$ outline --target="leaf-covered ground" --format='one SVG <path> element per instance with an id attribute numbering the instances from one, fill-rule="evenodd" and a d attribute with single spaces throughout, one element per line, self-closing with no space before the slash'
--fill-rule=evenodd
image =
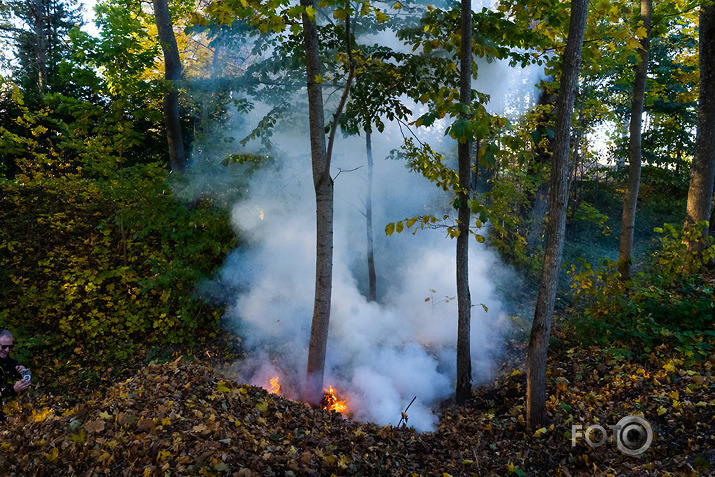
<path id="1" fill-rule="evenodd" d="M 11 409 L 9 422 L 0 432 L 0 468 L 6 476 L 50 475 L 237 475 L 241 476 L 380 475 L 548 475 L 561 476 L 592 475 L 709 475 L 715 468 L 715 357 L 702 362 L 673 358 L 673 351 L 664 346 L 636 360 L 594 348 L 557 346 L 552 349 L 548 373 L 549 381 L 548 426 L 535 432 L 527 432 L 524 421 L 525 376 L 522 371 L 523 345 L 514 341 L 500 376 L 492 385 L 476 389 L 473 400 L 465 408 L 444 403 L 440 410 L 440 426 L 435 432 L 419 434 L 410 429 L 356 423 L 336 413 L 311 408 L 221 376 L 208 362 L 183 358 L 139 368 L 134 375 L 68 404 L 65 396 L 25 396 Z M 623 454 L 612 441 L 593 449 L 581 437 L 572 447 L 571 426 L 599 424 L 607 429 L 628 414 L 644 417 L 654 428 L 654 439 L 648 451 L 636 457 Z"/>

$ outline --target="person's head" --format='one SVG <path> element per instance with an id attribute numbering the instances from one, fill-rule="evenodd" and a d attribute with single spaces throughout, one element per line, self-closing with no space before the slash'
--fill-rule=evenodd
<path id="1" fill-rule="evenodd" d="M 0 333 L 0 358 L 5 358 L 8 356 L 9 352 L 12 347 L 14 343 L 13 341 L 13 337 L 10 331 L 6 330 L 2 330 Z"/>

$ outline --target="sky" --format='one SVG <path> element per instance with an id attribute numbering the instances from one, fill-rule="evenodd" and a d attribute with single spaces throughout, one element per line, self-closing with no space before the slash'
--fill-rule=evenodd
<path id="1" fill-rule="evenodd" d="M 86 25 L 82 29 L 87 32 L 93 36 L 98 36 L 98 31 L 94 22 L 94 11 L 93 9 L 96 4 L 96 0 L 79 0 L 79 3 L 82 4 L 83 9 L 84 17 L 86 21 Z"/>

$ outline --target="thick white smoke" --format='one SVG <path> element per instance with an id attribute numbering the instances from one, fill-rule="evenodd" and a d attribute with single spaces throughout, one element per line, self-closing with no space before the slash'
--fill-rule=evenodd
<path id="1" fill-rule="evenodd" d="M 335 236 L 333 299 L 325 382 L 335 387 L 348 401 L 352 418 L 384 424 L 397 424 L 408 404 L 416 397 L 408 412 L 408 424 L 423 432 L 435 428 L 435 404 L 453 394 L 456 363 L 457 312 L 455 296 L 455 242 L 442 229 L 405 232 L 388 237 L 384 234 L 385 223 L 424 213 L 449 214 L 449 197 L 419 175 L 408 172 L 403 162 L 384 159 L 389 149 L 399 143 L 389 133 L 373 136 L 375 161 L 373 210 L 379 304 L 365 300 L 367 268 L 364 199 L 366 192 L 364 138 L 340 139 L 334 160 L 335 192 Z M 233 223 L 248 243 L 230 256 L 221 272 L 221 282 L 236 295 L 229 298 L 228 318 L 244 338 L 248 358 L 237 366 L 241 378 L 266 387 L 271 377 L 280 375 L 287 397 L 298 397 L 298 389 L 305 373 L 314 294 L 315 258 L 315 211 L 308 142 L 294 137 L 283 147 L 290 150 L 276 167 L 256 172 L 249 182 L 247 198 L 233 205 Z M 501 351 L 500 337 L 504 329 L 502 309 L 490 278 L 500 271 L 497 259 L 484 245 L 471 242 L 470 278 L 473 307 L 472 334 L 473 377 L 476 384 L 490 378 L 491 364 Z"/>
<path id="2" fill-rule="evenodd" d="M 367 188 L 365 137 L 337 139 L 332 166 L 335 188 L 333 299 L 324 385 L 332 385 L 347 400 L 351 417 L 358 420 L 397 425 L 409 404 L 407 424 L 422 432 L 436 428 L 436 404 L 455 393 L 457 323 L 455 241 L 447 237 L 444 229 L 409 231 L 387 237 L 383 230 L 387 223 L 422 214 L 456 214 L 450 205 L 452 198 L 424 178 L 407 170 L 404 162 L 386 159 L 389 151 L 403 143 L 400 129 L 393 124 L 383 134 L 373 134 L 374 175 L 373 194 L 375 255 L 378 278 L 378 303 L 367 302 L 367 252 L 364 202 Z M 271 139 L 282 151 L 275 167 L 259 170 L 249 178 L 245 198 L 233 205 L 232 220 L 245 243 L 229 257 L 217 280 L 228 294 L 227 320 L 242 337 L 248 356 L 235 367 L 239 379 L 268 388 L 270 379 L 279 375 L 284 396 L 297 399 L 305 375 L 315 284 L 315 203 L 306 117 L 298 137 L 275 134 Z M 470 285 L 473 307 L 471 331 L 473 380 L 476 385 L 490 379 L 494 360 L 499 357 L 508 325 L 493 280 L 505 271 L 494 254 L 474 239 L 470 245 Z M 479 65 L 483 80 L 474 86 L 491 94 L 495 112 L 510 108 L 501 98 L 508 94 L 533 95 L 535 78 L 505 83 L 509 66 L 502 62 Z M 196 187 L 205 195 L 215 182 L 221 191 L 230 186 L 209 160 L 195 166 Z M 422 138 L 449 157 L 455 155 L 456 145 L 443 135 L 445 124 L 419 129 L 432 136 Z M 260 106 L 252 116 L 255 124 L 260 118 Z"/>

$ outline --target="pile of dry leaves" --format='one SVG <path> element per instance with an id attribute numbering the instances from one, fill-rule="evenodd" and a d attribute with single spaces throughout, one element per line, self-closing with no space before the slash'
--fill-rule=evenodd
<path id="1" fill-rule="evenodd" d="M 525 430 L 525 375 L 517 369 L 507 373 L 491 386 L 476 389 L 472 403 L 463 408 L 446 403 L 440 411 L 440 426 L 434 433 L 418 433 L 408 428 L 355 423 L 339 414 L 286 400 L 263 389 L 230 381 L 201 362 L 183 359 L 142 368 L 134 376 L 65 409 L 50 397 L 42 406 L 25 400 L 0 433 L 0 467 L 7 476 L 48 475 L 231 475 L 280 476 L 323 475 L 520 475 L 707 475 L 715 466 L 715 405 L 713 368 L 715 359 L 681 370 L 677 361 L 664 364 L 655 351 L 652 363 L 644 365 L 602 353 L 597 349 L 569 349 L 553 356 L 549 372 L 549 426 L 535 432 Z M 638 415 L 650 421 L 654 432 L 651 447 L 639 456 L 625 455 L 611 441 L 593 449 L 582 437 L 572 445 L 572 425 L 601 425 L 606 429 L 626 415 Z"/>

